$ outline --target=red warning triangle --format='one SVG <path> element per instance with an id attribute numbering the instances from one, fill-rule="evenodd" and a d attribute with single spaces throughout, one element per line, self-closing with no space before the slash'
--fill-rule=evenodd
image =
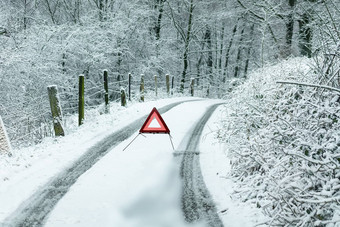
<path id="1" fill-rule="evenodd" d="M 170 134 L 170 131 L 163 119 L 155 107 L 154 107 L 143 125 L 139 132 L 142 133 L 165 133 Z"/>

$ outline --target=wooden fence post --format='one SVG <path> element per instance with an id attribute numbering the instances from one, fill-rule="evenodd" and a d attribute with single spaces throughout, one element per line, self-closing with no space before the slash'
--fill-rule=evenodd
<path id="1" fill-rule="evenodd" d="M 194 96 L 194 85 L 195 79 L 193 78 L 191 78 L 190 89 L 191 96 Z"/>
<path id="2" fill-rule="evenodd" d="M 53 121 L 55 136 L 63 136 L 65 135 L 62 123 L 62 112 L 59 99 L 58 93 L 58 89 L 56 85 L 52 85 L 47 87 L 50 105 Z"/>
<path id="3" fill-rule="evenodd" d="M 9 139 L 4 125 L 2 119 L 0 115 L 0 153 L 3 152 L 9 152 L 11 151 L 11 147 Z"/>
<path id="4" fill-rule="evenodd" d="M 158 96 L 158 92 L 157 81 L 157 75 L 154 76 L 155 82 L 155 92 L 156 98 Z"/>
<path id="5" fill-rule="evenodd" d="M 122 87 L 120 88 L 121 92 L 121 106 L 124 106 L 125 108 L 126 104 L 126 98 L 125 89 Z"/>
<path id="6" fill-rule="evenodd" d="M 166 86 L 167 94 L 169 97 L 170 91 L 170 78 L 169 74 L 166 74 Z"/>
<path id="7" fill-rule="evenodd" d="M 128 75 L 128 93 L 129 101 L 131 101 L 131 84 L 132 76 L 130 72 Z"/>
<path id="8" fill-rule="evenodd" d="M 144 74 L 141 74 L 141 78 L 140 89 L 140 101 L 144 102 Z"/>
<path id="9" fill-rule="evenodd" d="M 207 89 L 207 97 L 211 96 L 210 95 L 210 84 L 208 84 Z"/>
<path id="10" fill-rule="evenodd" d="M 104 70 L 104 84 L 105 96 L 104 94 L 105 98 L 105 113 L 109 113 L 109 98 L 108 83 L 108 71 L 106 70 Z"/>
<path id="11" fill-rule="evenodd" d="M 84 98 L 84 76 L 82 73 L 79 77 L 79 96 L 78 113 L 79 115 L 78 120 L 78 124 L 79 126 L 83 124 L 84 120 L 84 103 L 85 105 Z"/>
<path id="12" fill-rule="evenodd" d="M 171 94 L 172 96 L 174 93 L 174 76 L 172 76 L 172 81 Z"/>
<path id="13" fill-rule="evenodd" d="M 118 86 L 120 87 L 121 85 L 121 81 L 120 83 L 121 79 L 121 75 L 119 73 L 117 77 Z"/>

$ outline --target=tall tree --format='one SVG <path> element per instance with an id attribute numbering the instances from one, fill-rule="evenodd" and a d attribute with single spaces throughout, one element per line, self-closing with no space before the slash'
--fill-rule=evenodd
<path id="1" fill-rule="evenodd" d="M 228 70 L 230 55 L 231 48 L 237 31 L 238 21 L 237 21 L 234 26 L 232 30 L 232 34 L 230 39 L 229 42 L 228 46 L 225 52 L 225 58 L 224 69 L 222 82 L 225 83 L 228 76 Z"/>
<path id="2" fill-rule="evenodd" d="M 292 49 L 292 43 L 294 27 L 294 21 L 295 23 L 294 16 L 294 9 L 296 4 L 296 0 L 288 0 L 289 9 L 286 20 L 286 44 L 283 49 L 284 53 L 283 52 L 284 57 L 287 57 L 291 55 Z"/>
<path id="3" fill-rule="evenodd" d="M 207 73 L 209 80 L 209 82 L 210 86 L 213 82 L 213 56 L 212 45 L 211 28 L 208 26 L 206 26 L 205 39 L 205 40 L 207 44 L 207 50 L 208 48 L 207 56 L 208 54 L 206 63 L 207 65 Z"/>
<path id="4" fill-rule="evenodd" d="M 190 41 L 191 37 L 191 33 L 193 18 L 194 4 L 194 0 L 190 0 L 189 12 L 188 25 L 187 31 L 185 39 L 184 47 L 183 60 L 183 69 L 180 88 L 181 93 L 185 92 L 184 91 L 184 87 L 186 76 L 188 65 L 188 54 Z"/>
<path id="5" fill-rule="evenodd" d="M 255 24 L 252 24 L 250 29 L 250 33 L 249 38 L 247 50 L 246 57 L 245 65 L 244 70 L 244 77 L 247 77 L 248 67 L 249 69 L 249 64 L 251 56 L 249 55 L 251 55 L 251 51 L 253 47 L 253 43 L 254 39 L 253 34 L 254 36 L 254 30 Z"/>
<path id="6" fill-rule="evenodd" d="M 158 15 L 155 24 L 154 28 L 156 39 L 157 40 L 159 40 L 161 36 L 161 28 L 162 20 L 164 9 L 164 2 L 165 4 L 166 0 L 155 0 L 155 10 L 156 8 Z"/>
<path id="7" fill-rule="evenodd" d="M 175 17 L 175 13 L 169 3 L 170 8 L 171 14 L 170 14 L 173 24 L 177 31 L 180 36 L 183 43 L 184 49 L 182 57 L 183 61 L 183 69 L 181 75 L 180 88 L 180 92 L 183 93 L 184 91 L 184 87 L 188 68 L 189 64 L 189 59 L 188 55 L 189 51 L 189 47 L 192 37 L 193 15 L 194 9 L 195 7 L 194 0 L 190 0 L 187 10 L 183 10 L 188 14 L 188 21 L 186 25 L 186 28 L 184 28 L 182 21 L 178 21 L 178 18 Z M 178 10 L 180 10 L 180 5 L 178 1 L 177 3 Z"/>
<path id="8" fill-rule="evenodd" d="M 239 77 L 241 61 L 241 53 L 243 49 L 243 42 L 244 36 L 243 37 L 244 32 L 244 28 L 245 30 L 244 26 L 241 31 L 239 43 L 237 53 L 235 66 L 234 73 L 234 78 Z"/>

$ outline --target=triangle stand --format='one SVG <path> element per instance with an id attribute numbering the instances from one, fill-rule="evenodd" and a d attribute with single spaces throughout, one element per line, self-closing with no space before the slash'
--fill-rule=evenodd
<path id="1" fill-rule="evenodd" d="M 144 136 L 143 133 L 139 133 L 139 134 L 138 133 L 136 137 L 134 137 L 134 139 L 122 150 L 124 151 L 136 140 L 139 135 L 142 135 Z M 173 150 L 175 150 L 174 147 L 172 139 L 172 137 L 169 132 L 168 136 L 169 134 L 169 137 Z"/>
<path id="2" fill-rule="evenodd" d="M 170 136 L 170 131 L 163 119 L 155 107 L 154 107 L 144 123 L 142 127 L 139 131 L 139 133 L 123 150 L 123 151 L 135 141 L 138 136 L 144 133 L 159 134 L 168 134 L 170 139 L 170 140 L 173 150 L 175 150 L 174 147 L 171 135 Z M 159 126 L 160 127 L 156 127 L 151 124 L 154 120 L 156 120 Z"/>
<path id="3" fill-rule="evenodd" d="M 139 133 L 127 146 L 122 150 L 125 151 L 127 147 L 129 147 L 137 138 L 141 133 Z"/>
<path id="4" fill-rule="evenodd" d="M 169 132 L 169 136 L 170 140 L 173 150 L 175 150 L 174 147 L 172 139 L 172 137 Z"/>

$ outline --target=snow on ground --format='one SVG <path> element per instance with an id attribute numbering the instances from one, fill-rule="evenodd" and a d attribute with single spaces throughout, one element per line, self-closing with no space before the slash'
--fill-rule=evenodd
<path id="1" fill-rule="evenodd" d="M 41 144 L 17 150 L 13 150 L 11 157 L 1 154 L 0 157 L 0 223 L 20 205 L 23 201 L 31 196 L 38 188 L 42 186 L 63 169 L 70 165 L 88 149 L 106 136 L 121 129 L 133 121 L 144 115 L 148 114 L 154 106 L 159 108 L 168 104 L 180 101 L 189 100 L 193 100 L 190 98 L 174 98 L 142 103 L 137 103 L 131 104 L 128 108 L 122 107 L 117 104 L 111 104 L 111 115 L 100 115 L 98 110 L 87 111 L 85 124 L 78 128 L 77 125 L 77 116 L 69 117 L 67 121 L 67 136 L 60 138 L 46 138 Z"/>
<path id="2" fill-rule="evenodd" d="M 265 222 L 265 218 L 260 209 L 254 207 L 254 204 L 240 202 L 239 198 L 235 198 L 233 194 L 234 189 L 236 186 L 232 180 L 228 177 L 228 173 L 231 167 L 227 152 L 223 144 L 220 143 L 216 137 L 216 132 L 221 126 L 221 120 L 223 117 L 224 106 L 220 106 L 216 110 L 207 123 L 204 129 L 201 137 L 200 150 L 201 151 L 200 160 L 203 177 L 208 189 L 212 196 L 217 208 L 219 215 L 225 226 L 232 227 L 248 227 L 257 225 L 261 223 Z"/>
<path id="3" fill-rule="evenodd" d="M 79 178 L 77 182 L 57 205 L 48 218 L 46 226 L 97 226 L 156 227 L 163 226 L 175 227 L 188 226 L 184 222 L 180 207 L 181 184 L 179 177 L 179 163 L 174 163 L 173 152 L 168 135 L 152 135 L 140 136 L 124 152 L 123 149 L 137 133 L 116 147 Z M 86 123 L 79 128 L 69 126 L 67 137 L 55 139 L 49 137 L 41 144 L 19 150 L 13 150 L 13 157 L 2 156 L 0 160 L 0 223 L 36 190 L 47 182 L 62 169 L 68 166 L 90 147 L 112 132 L 120 129 L 141 116 L 149 113 L 154 106 L 159 107 L 185 99 L 176 98 L 144 103 L 138 103 L 126 108 L 115 106 L 111 108 L 111 115 L 88 115 Z M 221 119 L 221 108 L 218 108 L 206 125 L 202 135 L 201 146 L 201 164 L 203 176 L 215 202 L 221 218 L 226 226 L 253 226 L 264 219 L 259 210 L 248 204 L 240 203 L 237 199 L 230 197 L 233 191 L 234 183 L 225 177 L 230 168 L 228 159 L 221 146 L 215 138 L 213 133 L 218 127 L 218 123 Z M 177 106 L 162 116 L 170 129 L 175 148 L 182 146 L 188 139 L 188 132 L 197 122 L 208 106 L 220 101 L 204 100 L 205 101 L 188 103 Z M 76 125 L 77 120 L 75 115 L 73 122 L 69 118 L 69 123 Z"/>
<path id="4" fill-rule="evenodd" d="M 173 152 L 168 135 L 161 135 L 145 134 L 146 137 L 140 136 L 123 152 L 124 147 L 136 136 L 137 132 L 133 136 L 115 147 L 89 170 L 81 176 L 57 205 L 45 225 L 50 227 L 59 226 L 91 226 L 158 227 L 162 226 L 177 227 L 186 226 L 180 207 L 181 188 L 179 172 L 179 165 L 173 157 Z M 189 137 L 188 131 L 196 124 L 209 106 L 220 101 L 206 100 L 206 101 L 186 103 L 173 108 L 162 116 L 171 132 L 175 148 L 182 144 L 183 138 Z"/>

